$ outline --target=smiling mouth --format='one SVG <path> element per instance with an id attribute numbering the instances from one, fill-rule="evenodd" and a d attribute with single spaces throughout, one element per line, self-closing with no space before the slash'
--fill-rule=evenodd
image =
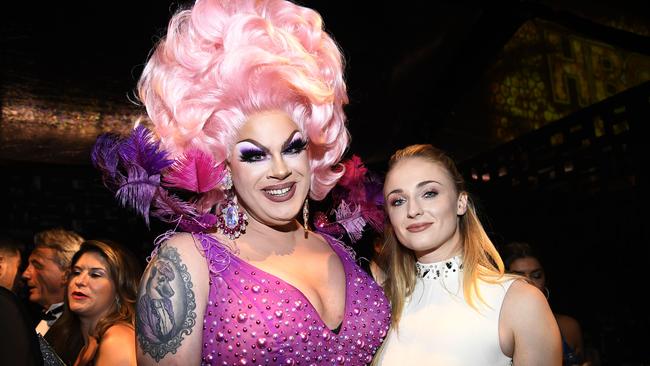
<path id="1" fill-rule="evenodd" d="M 414 232 L 412 233 L 424 231 L 432 225 L 432 223 L 420 223 L 418 224 L 413 224 L 406 227 L 406 229 L 410 232 Z"/>
<path id="2" fill-rule="evenodd" d="M 290 189 L 288 186 L 287 188 L 271 190 L 265 190 L 266 193 L 275 196 L 282 196 L 287 194 L 290 190 Z"/>
<path id="3" fill-rule="evenodd" d="M 292 182 L 267 187 L 262 190 L 268 199 L 274 202 L 282 202 L 287 201 L 291 199 L 295 193 L 296 189 L 296 183 Z"/>

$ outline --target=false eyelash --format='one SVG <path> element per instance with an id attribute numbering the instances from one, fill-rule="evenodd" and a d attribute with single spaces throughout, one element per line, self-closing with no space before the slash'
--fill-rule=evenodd
<path id="1" fill-rule="evenodd" d="M 297 154 L 305 150 L 308 144 L 308 143 L 306 139 L 299 138 L 292 141 L 284 150 L 285 153 L 288 153 Z"/>
<path id="2" fill-rule="evenodd" d="M 238 159 L 242 162 L 254 162 L 262 160 L 266 155 L 263 151 L 255 149 L 244 149 L 240 151 L 240 159 Z"/>

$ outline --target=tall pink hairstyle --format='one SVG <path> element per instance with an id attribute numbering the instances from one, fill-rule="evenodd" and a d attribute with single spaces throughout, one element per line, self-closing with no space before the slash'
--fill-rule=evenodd
<path id="1" fill-rule="evenodd" d="M 313 10 L 282 0 L 197 0 L 193 7 L 176 13 L 170 21 L 167 34 L 156 46 L 138 83 L 139 96 L 155 126 L 155 131 L 164 147 L 175 158 L 189 148 L 197 148 L 212 153 L 219 162 L 223 161 L 232 147 L 239 129 L 251 114 L 269 110 L 281 110 L 291 116 L 308 139 L 312 177 L 310 197 L 321 200 L 336 183 L 343 173 L 342 169 L 333 169 L 342 156 L 348 144 L 349 139 L 343 107 L 348 101 L 344 79 L 342 55 L 336 44 L 324 30 L 320 15 Z"/>

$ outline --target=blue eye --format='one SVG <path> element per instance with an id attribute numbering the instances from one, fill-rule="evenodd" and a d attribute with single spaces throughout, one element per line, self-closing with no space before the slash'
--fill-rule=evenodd
<path id="1" fill-rule="evenodd" d="M 439 194 L 435 191 L 426 191 L 423 195 L 424 198 L 432 198 L 438 195 Z"/>
<path id="2" fill-rule="evenodd" d="M 398 198 L 390 201 L 390 205 L 395 207 L 400 206 L 406 201 L 406 200 L 402 198 Z"/>
<path id="3" fill-rule="evenodd" d="M 300 153 L 306 149 L 307 145 L 308 144 L 306 140 L 302 139 L 296 139 L 291 142 L 283 151 L 284 154 L 295 155 Z"/>

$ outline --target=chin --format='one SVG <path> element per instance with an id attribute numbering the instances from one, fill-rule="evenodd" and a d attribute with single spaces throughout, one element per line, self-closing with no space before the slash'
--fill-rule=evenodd
<path id="1" fill-rule="evenodd" d="M 302 211 L 302 206 L 304 201 L 290 200 L 292 201 L 285 202 L 278 204 L 277 203 L 273 204 L 265 205 L 264 215 L 266 219 L 265 221 L 271 222 L 275 225 L 283 225 L 292 222 Z"/>
<path id="2" fill-rule="evenodd" d="M 76 306 L 71 303 L 69 303 L 69 305 L 70 311 L 78 315 L 81 311 L 82 309 L 77 306 Z"/>
<path id="3" fill-rule="evenodd" d="M 439 247 L 439 245 L 433 244 L 431 238 L 416 238 L 410 237 L 403 241 L 401 239 L 400 241 L 404 246 L 416 252 L 426 252 L 433 251 Z"/>
<path id="4" fill-rule="evenodd" d="M 270 217 L 266 220 L 264 222 L 269 226 L 284 226 L 290 224 L 295 221 L 296 215 L 294 215 L 290 217 L 279 216 L 281 217 Z"/>

